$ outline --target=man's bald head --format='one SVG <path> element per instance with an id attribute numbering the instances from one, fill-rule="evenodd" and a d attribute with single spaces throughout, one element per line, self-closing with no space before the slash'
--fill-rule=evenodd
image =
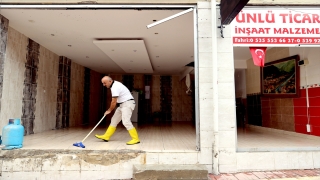
<path id="1" fill-rule="evenodd" d="M 111 77 L 109 76 L 104 76 L 101 80 L 101 81 L 103 85 L 104 86 L 108 88 L 110 88 L 111 85 L 113 81 Z"/>

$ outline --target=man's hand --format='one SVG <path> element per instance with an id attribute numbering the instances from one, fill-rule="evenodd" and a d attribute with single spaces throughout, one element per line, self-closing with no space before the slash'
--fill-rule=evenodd
<path id="1" fill-rule="evenodd" d="M 111 113 L 112 112 L 108 110 L 103 114 L 106 115 L 107 115 Z"/>
<path id="2" fill-rule="evenodd" d="M 106 115 L 110 114 L 115 107 L 116 107 L 117 101 L 117 97 L 113 97 L 111 102 L 110 107 L 104 114 Z"/>

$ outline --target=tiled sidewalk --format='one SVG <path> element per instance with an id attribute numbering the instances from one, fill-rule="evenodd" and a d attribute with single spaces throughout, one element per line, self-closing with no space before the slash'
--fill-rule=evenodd
<path id="1" fill-rule="evenodd" d="M 277 180 L 279 179 L 284 180 L 320 180 L 320 169 L 313 169 L 309 170 L 284 170 L 280 171 L 260 172 L 246 172 L 230 174 L 224 174 L 216 175 L 210 174 L 209 177 L 213 180 L 262 180 L 260 179 Z"/>

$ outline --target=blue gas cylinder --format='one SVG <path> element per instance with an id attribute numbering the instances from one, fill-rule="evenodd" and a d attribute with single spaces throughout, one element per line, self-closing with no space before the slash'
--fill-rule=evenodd
<path id="1" fill-rule="evenodd" d="M 22 148 L 23 144 L 24 134 L 24 128 L 20 123 L 20 119 L 9 119 L 9 124 L 4 127 L 3 126 L 2 135 L 2 144 L 6 146 L 5 147 L 1 149 L 11 149 Z"/>

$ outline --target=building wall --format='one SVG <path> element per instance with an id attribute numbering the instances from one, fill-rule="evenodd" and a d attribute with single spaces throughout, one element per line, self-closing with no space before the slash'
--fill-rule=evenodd
<path id="1" fill-rule="evenodd" d="M 207 165 L 208 169 L 212 169 L 214 173 L 225 172 L 233 172 L 237 171 L 236 152 L 236 121 L 235 106 L 234 69 L 233 50 L 230 26 L 226 26 L 223 30 L 224 39 L 221 36 L 220 29 L 214 28 L 219 22 L 220 13 L 215 3 L 205 2 L 198 2 L 198 28 L 199 82 L 199 93 L 200 141 L 200 147 L 201 151 L 199 155 L 199 163 Z"/>
<path id="2" fill-rule="evenodd" d="M 200 121 L 198 125 L 199 127 L 200 144 L 199 163 L 207 165 L 209 172 L 214 170 L 218 172 L 218 168 L 213 168 L 213 162 L 218 162 L 213 160 L 213 150 L 214 134 L 213 130 L 214 118 L 213 109 L 214 111 L 213 92 L 213 71 L 215 70 L 213 67 L 213 39 L 215 36 L 212 26 L 213 21 L 212 14 L 216 14 L 215 9 L 211 10 L 211 3 L 207 2 L 198 2 L 198 46 L 198 52 L 199 80 L 199 89 L 196 88 L 196 92 L 198 89 L 199 95 L 199 115 Z"/>
<path id="3" fill-rule="evenodd" d="M 225 39 L 220 38 L 219 29 L 215 28 L 218 24 L 219 12 L 216 12 L 215 3 L 211 6 L 210 2 L 198 2 L 198 31 L 199 35 L 198 39 L 199 49 L 199 87 L 199 91 L 200 143 L 200 152 L 185 152 L 181 153 L 163 152 L 159 152 L 149 153 L 142 161 L 148 164 L 206 164 L 210 172 L 234 172 L 240 170 L 247 170 L 276 169 L 275 165 L 270 168 L 267 165 L 277 162 L 277 165 L 282 165 L 281 168 L 285 165 L 290 165 L 282 162 L 291 162 L 289 154 L 281 152 L 272 153 L 272 155 L 266 155 L 266 153 L 236 153 L 236 138 L 234 96 L 234 77 L 232 44 L 229 27 L 224 28 Z M 309 162 L 312 152 L 308 153 L 303 153 L 297 152 L 294 157 L 298 157 L 304 160 L 307 156 Z M 109 172 L 114 172 L 116 170 L 89 164 L 90 168 L 94 169 L 96 168 L 102 171 L 103 168 L 107 169 L 102 173 Z M 125 167 L 129 167 L 133 164 L 126 164 Z M 164 1 L 154 1 L 154 3 L 162 2 Z M 65 2 L 63 0 L 54 2 Z M 178 1 L 170 1 L 176 3 Z"/>
<path id="4" fill-rule="evenodd" d="M 89 103 L 90 108 L 89 113 L 89 119 L 90 124 L 94 125 L 101 119 L 103 115 L 106 110 L 102 111 L 101 106 L 101 102 L 102 90 L 103 86 L 101 82 L 102 74 L 92 70 L 90 72 L 90 99 Z"/>
<path id="5" fill-rule="evenodd" d="M 300 70 L 300 85 L 299 89 L 301 94 L 300 98 L 270 98 L 260 97 L 260 68 L 253 65 L 252 59 L 247 60 L 247 81 L 248 101 L 249 117 L 251 114 L 253 118 L 257 118 L 254 114 L 262 114 L 262 126 L 272 128 L 320 136 L 320 113 L 320 106 L 318 102 L 320 91 L 320 78 L 318 68 L 320 67 L 320 63 L 318 60 L 320 53 L 317 48 L 305 47 L 286 48 L 273 48 L 268 50 L 266 54 L 266 62 L 271 62 L 280 59 L 298 54 L 301 59 L 309 59 L 309 64 L 305 66 L 299 66 Z M 251 105 L 248 99 L 254 96 L 258 96 L 262 102 Z M 259 107 L 257 112 L 251 111 L 249 110 L 261 105 L 261 112 L 259 112 Z M 306 93 L 308 87 L 309 103 L 309 109 L 307 106 L 307 102 Z M 307 132 L 306 124 L 311 124 L 311 132 Z"/>
<path id="6" fill-rule="evenodd" d="M 143 90 L 145 90 L 144 85 L 145 84 L 144 81 L 144 75 L 140 74 L 135 74 L 134 77 L 134 89 L 139 90 L 145 91 Z"/>
<path id="7" fill-rule="evenodd" d="M 244 69 L 235 69 L 235 88 L 236 98 L 244 98 L 245 100 L 246 96 L 246 70 Z"/>
<path id="8" fill-rule="evenodd" d="M 319 72 L 320 64 L 319 58 L 320 54 L 319 48 L 305 47 L 301 47 L 299 48 L 290 48 L 290 55 L 294 55 L 299 54 L 301 59 L 308 59 L 309 63 L 305 66 L 300 66 L 300 89 L 301 94 L 300 98 L 293 98 L 294 108 L 294 117 L 295 131 L 300 133 L 309 134 L 313 135 L 320 136 L 320 91 L 320 70 Z M 310 124 L 311 128 L 311 132 L 307 132 L 306 124 Z M 307 102 L 307 98 L 309 102 L 309 108 Z"/>
<path id="9" fill-rule="evenodd" d="M 10 27 L 8 27 L 8 33 L 6 50 L 5 55 L 3 61 L 3 73 L 2 94 L 1 101 L 0 128 L 0 132 L 2 132 L 2 128 L 7 125 L 10 118 L 21 118 L 22 114 L 22 102 L 24 82 L 25 65 L 28 41 L 28 38 L 18 32 Z"/>
<path id="10" fill-rule="evenodd" d="M 159 111 L 160 111 L 160 76 L 158 75 L 153 75 L 152 77 L 151 92 L 150 91 L 151 95 L 150 94 L 151 98 L 152 112 Z"/>
<path id="11" fill-rule="evenodd" d="M 59 56 L 47 49 L 42 46 L 40 46 L 39 56 L 38 77 L 37 89 L 36 106 L 36 116 L 35 120 L 34 133 L 38 133 L 47 130 L 55 129 L 56 125 L 56 112 L 57 100 L 58 78 L 58 68 Z"/>
<path id="12" fill-rule="evenodd" d="M 175 76 L 171 76 L 172 92 L 172 116 L 171 121 L 193 121 L 193 114 L 192 96 L 186 94 L 187 89 L 185 83 L 185 78 L 182 80 L 180 80 L 178 75 L 173 75 Z M 151 112 L 160 111 L 161 107 L 161 100 L 160 95 L 161 91 L 160 89 L 161 85 L 160 80 L 161 75 L 152 75 L 152 81 L 150 95 L 151 105 L 150 103 L 151 108 Z M 141 90 L 145 92 L 144 88 L 145 84 L 143 75 L 135 74 L 134 77 L 134 89 Z M 113 74 L 115 75 L 110 75 L 113 79 L 121 82 L 123 75 L 119 74 Z M 111 93 L 109 89 L 107 89 L 107 108 L 109 108 L 111 99 Z M 139 107 L 139 110 L 145 111 L 143 108 Z M 110 117 L 107 117 L 108 120 L 111 120 L 111 114 Z M 145 121 L 149 121 L 151 119 L 145 119 Z M 142 99 L 144 99 L 144 93 L 143 95 Z M 101 84 L 100 79 L 99 82 Z M 144 114 L 146 113 L 148 112 L 144 112 Z M 139 105 L 142 106 L 142 104 Z"/>
<path id="13" fill-rule="evenodd" d="M 59 56 L 42 46 L 38 44 L 9 26 L 7 39 L 5 56 L 3 66 L 3 83 L 1 103 L 0 126 L 0 133 L 10 118 L 20 118 L 22 123 L 25 127 L 25 135 L 56 129 L 57 108 L 58 70 L 59 72 Z M 82 117 L 82 106 L 81 102 L 83 101 L 83 67 L 73 62 L 72 67 L 75 69 L 71 69 L 72 79 L 71 83 L 72 93 L 70 94 L 71 98 L 75 103 L 72 104 L 69 109 L 72 114 L 70 120 L 69 126 L 74 126 L 79 125 Z"/>
<path id="14" fill-rule="evenodd" d="M 191 95 L 187 95 L 186 93 L 187 87 L 185 81 L 186 83 L 186 78 L 185 78 L 180 81 L 180 77 L 178 76 L 172 76 L 172 121 L 191 121 L 193 120 L 193 116 L 192 114 L 193 110 L 192 99 Z"/>
<path id="15" fill-rule="evenodd" d="M 76 63 L 72 62 L 71 63 L 71 72 L 70 99 L 70 111 L 69 118 L 70 124 L 69 124 L 71 127 L 76 126 L 82 125 L 83 113 L 81 113 L 83 109 L 83 104 L 84 98 L 83 100 L 84 94 L 84 67 Z"/>

